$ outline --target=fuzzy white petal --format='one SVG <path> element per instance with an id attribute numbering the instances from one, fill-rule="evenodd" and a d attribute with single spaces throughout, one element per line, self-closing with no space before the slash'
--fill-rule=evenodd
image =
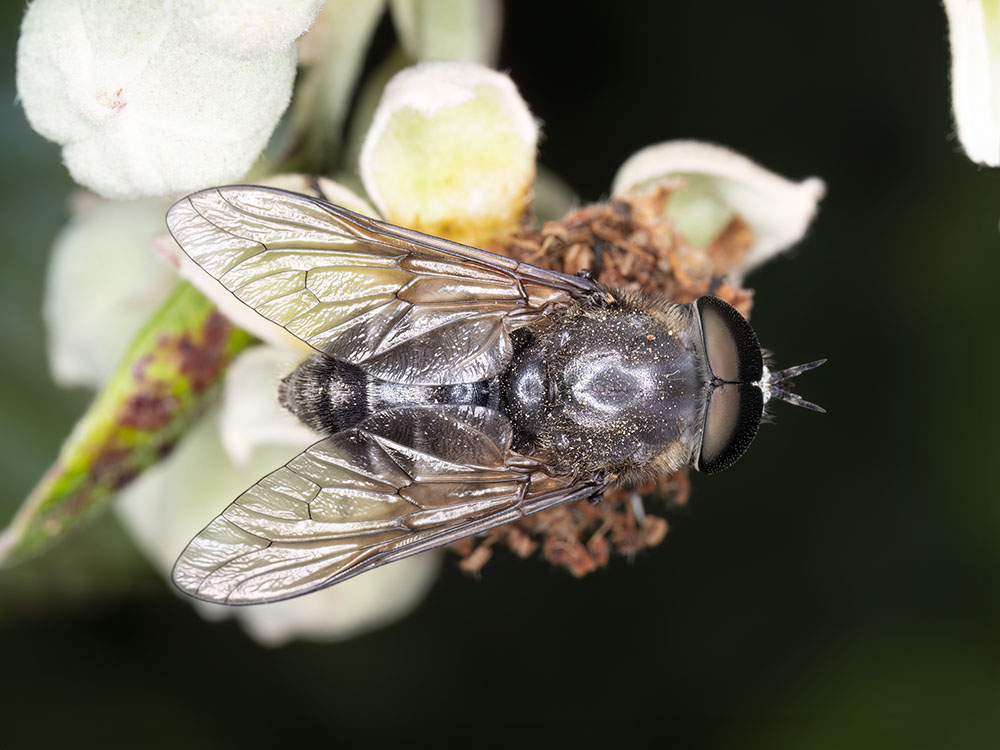
<path id="1" fill-rule="evenodd" d="M 289 100 L 295 72 L 295 46 L 247 59 L 209 48 L 165 10 L 164 0 L 34 0 L 25 16 L 18 45 L 16 88 L 33 129 L 64 146 L 63 159 L 75 180 L 110 198 L 172 195 L 237 179 L 246 172 L 265 145 Z"/>
<path id="2" fill-rule="evenodd" d="M 505 75 L 473 63 L 431 62 L 405 70 L 395 76 L 386 87 L 361 151 L 360 169 L 365 188 L 383 216 L 395 223 L 469 242 L 497 237 L 516 226 L 530 202 L 538 127 L 512 81 Z"/>
<path id="3" fill-rule="evenodd" d="M 694 177 L 710 185 L 728 209 L 742 218 L 753 229 L 753 240 L 742 271 L 749 271 L 800 240 L 807 230 L 825 190 L 823 181 L 814 177 L 795 183 L 763 168 L 742 155 L 717 145 L 693 141 L 671 141 L 648 147 L 636 153 L 621 166 L 613 182 L 613 194 L 620 195 L 678 177 Z"/>
<path id="4" fill-rule="evenodd" d="M 144 553 L 166 577 L 186 544 L 235 497 L 261 477 L 293 457 L 314 439 L 314 435 L 296 444 L 291 443 L 260 445 L 253 451 L 247 466 L 237 467 L 229 460 L 219 438 L 219 411 L 206 415 L 184 438 L 171 456 L 144 472 L 121 493 L 115 506 L 117 513 Z M 193 602 L 200 613 L 212 620 L 235 616 L 249 633 L 264 645 L 278 645 L 294 638 L 331 641 L 345 639 L 396 620 L 411 611 L 425 595 L 435 577 L 441 559 L 437 553 L 427 553 L 392 564 L 307 596 L 272 604 L 237 608 Z"/>
<path id="5" fill-rule="evenodd" d="M 250 57 L 264 53 L 274 53 L 286 48 L 309 29 L 325 0 L 224 0 L 170 0 L 170 9 L 201 39 L 219 49 L 241 57 Z"/>
<path id="6" fill-rule="evenodd" d="M 246 465 L 257 447 L 269 444 L 309 444 L 320 438 L 278 403 L 277 397 L 280 380 L 297 366 L 302 358 L 286 350 L 268 346 L 257 346 L 243 352 L 227 369 L 220 416 L 221 440 L 231 460 L 238 465 Z"/>
<path id="7" fill-rule="evenodd" d="M 54 379 L 62 386 L 82 385 L 96 388 L 105 382 L 114 370 L 132 340 L 149 317 L 167 299 L 177 280 L 171 268 L 153 256 L 150 247 L 152 239 L 162 228 L 167 203 L 155 200 L 116 202 L 93 199 L 92 204 L 72 219 L 56 238 L 48 270 L 43 312 L 48 331 L 49 360 Z"/>
<path id="8" fill-rule="evenodd" d="M 952 71 L 951 76 L 953 105 L 958 135 L 969 158 L 978 163 L 1000 167 L 1000 4 L 986 0 L 943 0 L 948 17 L 952 59 Z"/>

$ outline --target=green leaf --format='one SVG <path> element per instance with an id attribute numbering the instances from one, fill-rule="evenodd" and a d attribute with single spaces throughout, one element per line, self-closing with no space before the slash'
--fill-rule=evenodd
<path id="1" fill-rule="evenodd" d="M 489 66 L 495 65 L 498 56 L 502 18 L 502 6 L 497 0 L 479 0 L 475 3 L 464 0 L 390 0 L 391 15 L 401 42 L 407 53 L 416 60 L 453 60 L 477 62 Z"/>
<path id="2" fill-rule="evenodd" d="M 247 332 L 233 327 L 203 295 L 184 282 L 152 317 L 133 342 L 118 369 L 82 417 L 63 446 L 57 460 L 20 507 L 9 527 L 0 536 L 0 564 L 10 564 L 40 552 L 78 525 L 103 510 L 117 491 L 165 455 L 215 396 L 221 376 L 234 356 L 254 340 Z"/>

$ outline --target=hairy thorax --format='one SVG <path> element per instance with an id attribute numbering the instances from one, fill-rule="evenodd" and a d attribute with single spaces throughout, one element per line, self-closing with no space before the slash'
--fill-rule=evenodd
<path id="1" fill-rule="evenodd" d="M 679 306 L 650 310 L 627 305 L 581 311 L 562 316 L 541 330 L 520 330 L 515 334 L 515 355 L 502 382 L 502 401 L 514 428 L 514 449 L 546 458 L 564 471 L 574 473 L 602 472 L 631 482 L 650 472 L 675 471 L 689 463 L 694 445 L 688 427 L 696 423 L 702 390 L 685 319 L 686 308 Z"/>

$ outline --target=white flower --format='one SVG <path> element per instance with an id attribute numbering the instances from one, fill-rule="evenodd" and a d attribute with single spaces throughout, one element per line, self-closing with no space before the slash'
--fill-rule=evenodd
<path id="1" fill-rule="evenodd" d="M 746 222 L 753 231 L 753 241 L 743 265 L 743 271 L 747 272 L 803 238 L 825 190 L 824 182 L 814 177 L 794 183 L 756 164 L 744 156 L 717 145 L 693 141 L 671 141 L 645 148 L 630 157 L 618 171 L 613 184 L 613 194 L 620 195 L 635 190 L 642 190 L 668 180 L 684 179 L 684 187 L 671 194 L 668 212 L 681 233 L 696 244 L 709 244 L 735 214 Z"/>
<path id="2" fill-rule="evenodd" d="M 323 0 L 207 0 L 170 0 L 170 10 L 206 42 L 226 52 L 243 57 L 279 52 L 291 45 L 310 27 L 323 5 Z"/>
<path id="3" fill-rule="evenodd" d="M 55 239 L 48 271 L 43 311 L 48 330 L 49 360 L 54 379 L 62 386 L 81 385 L 98 388 L 110 377 L 134 337 L 150 316 L 165 300 L 178 280 L 168 265 L 157 260 L 150 251 L 151 239 L 162 230 L 164 214 L 169 203 L 155 200 L 116 202 L 86 196 L 78 198 L 76 214 Z"/>
<path id="4" fill-rule="evenodd" d="M 386 219 L 418 230 L 472 244 L 484 244 L 493 238 L 503 236 L 519 226 L 532 197 L 538 127 L 510 77 L 471 63 L 431 62 L 401 71 L 387 85 L 361 150 L 360 173 L 369 196 Z"/>
<path id="5" fill-rule="evenodd" d="M 223 407 L 219 416 L 219 436 L 226 453 L 234 465 L 244 467 L 249 464 L 255 450 L 268 445 L 289 445 L 297 447 L 300 451 L 318 439 L 314 433 L 279 404 L 276 397 L 280 378 L 291 372 L 304 358 L 295 353 L 267 345 L 253 347 L 240 354 L 227 371 L 224 387 Z"/>
<path id="6" fill-rule="evenodd" d="M 30 124 L 40 134 L 63 145 L 63 158 L 74 180 L 107 197 L 124 198 L 171 195 L 237 179 L 245 173 L 266 144 L 290 98 L 297 55 L 293 44 L 248 58 L 207 45 L 161 0 L 36 0 L 29 7 L 22 24 L 17 53 L 17 91 Z"/>
<path id="7" fill-rule="evenodd" d="M 969 158 L 976 162 L 990 166 L 1000 166 L 1000 6 L 988 0 L 943 0 L 948 17 L 952 59 L 952 89 L 953 105 L 958 135 Z"/>
<path id="8" fill-rule="evenodd" d="M 221 407 L 208 414 L 188 433 L 171 456 L 145 472 L 121 493 L 115 506 L 120 518 L 152 561 L 166 576 L 187 542 L 256 478 L 271 472 L 320 438 L 278 405 L 276 395 L 278 380 L 296 364 L 296 355 L 268 346 L 259 346 L 242 353 L 228 370 Z M 237 608 L 198 603 L 199 612 L 212 619 L 233 616 L 261 643 L 276 646 L 295 638 L 330 641 L 344 639 L 403 617 L 422 599 L 436 576 L 441 558 L 436 552 L 399 561 L 307 596 L 271 604 Z"/>

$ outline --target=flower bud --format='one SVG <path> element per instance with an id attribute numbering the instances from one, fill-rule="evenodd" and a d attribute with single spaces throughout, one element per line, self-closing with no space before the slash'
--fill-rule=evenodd
<path id="1" fill-rule="evenodd" d="M 425 63 L 397 74 L 387 85 L 360 154 L 361 176 L 371 199 L 388 221 L 471 244 L 485 244 L 518 228 L 530 203 L 535 170 L 535 155 L 538 127 L 509 77 L 472 63 L 435 62 Z"/>

